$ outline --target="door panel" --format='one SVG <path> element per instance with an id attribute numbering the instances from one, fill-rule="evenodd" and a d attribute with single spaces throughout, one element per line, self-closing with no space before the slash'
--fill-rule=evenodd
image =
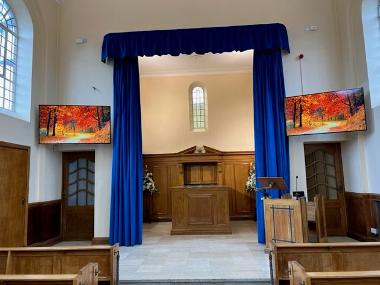
<path id="1" fill-rule="evenodd" d="M 308 200 L 312 201 L 317 194 L 321 194 L 324 198 L 326 218 L 327 235 L 340 235 L 345 236 L 347 233 L 347 222 L 344 193 L 344 183 L 341 157 L 340 144 L 332 143 L 334 144 L 327 143 L 325 144 L 305 144 L 305 156 L 307 183 L 307 188 Z"/>
<path id="2" fill-rule="evenodd" d="M 9 246 L 13 247 L 26 245 L 26 218 L 28 191 L 29 167 L 29 148 L 5 143 L 0 143 L 0 246 L 4 247 Z"/>
<path id="3" fill-rule="evenodd" d="M 74 153 L 63 153 L 63 171 L 62 216 L 62 234 L 64 240 L 90 240 L 93 238 L 94 230 L 94 213 L 95 183 L 95 152 L 76 152 Z"/>

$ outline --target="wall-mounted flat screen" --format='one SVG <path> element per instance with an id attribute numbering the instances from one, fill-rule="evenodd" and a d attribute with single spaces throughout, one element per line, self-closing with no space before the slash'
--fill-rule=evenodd
<path id="1" fill-rule="evenodd" d="M 39 142 L 42 144 L 107 144 L 111 143 L 111 121 L 110 106 L 93 106 L 71 105 L 39 105 Z"/>
<path id="2" fill-rule="evenodd" d="M 357 88 L 338 91 L 334 91 L 286 98 L 285 105 L 285 111 L 287 132 L 288 136 L 304 135 L 311 134 L 319 134 L 356 131 L 363 131 L 367 129 L 364 96 L 364 88 Z"/>

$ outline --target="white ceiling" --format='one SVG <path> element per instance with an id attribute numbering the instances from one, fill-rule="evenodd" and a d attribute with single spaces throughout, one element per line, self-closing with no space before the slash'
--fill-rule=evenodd
<path id="1" fill-rule="evenodd" d="M 139 67 L 141 76 L 153 76 L 176 75 L 196 74 L 215 73 L 240 72 L 252 70 L 253 54 L 253 50 L 242 52 L 231 52 L 219 54 L 213 54 L 209 53 L 204 55 L 198 55 L 194 54 L 190 55 L 170 56 L 163 56 L 145 57 L 139 58 Z"/>

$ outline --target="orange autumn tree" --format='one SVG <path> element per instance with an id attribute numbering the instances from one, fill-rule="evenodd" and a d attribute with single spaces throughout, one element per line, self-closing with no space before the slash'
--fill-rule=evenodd
<path id="1" fill-rule="evenodd" d="M 70 135 L 80 133 L 96 133 L 106 126 L 110 129 L 110 113 L 108 107 L 96 106 L 41 106 L 40 111 L 40 132 L 47 137 L 51 136 L 53 137 Z"/>

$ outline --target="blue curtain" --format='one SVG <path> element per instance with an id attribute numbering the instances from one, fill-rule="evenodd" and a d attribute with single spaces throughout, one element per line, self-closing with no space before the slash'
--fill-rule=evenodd
<path id="1" fill-rule="evenodd" d="M 254 52 L 253 85 L 254 83 L 254 126 L 255 148 L 255 157 L 256 177 L 271 177 L 275 176 L 284 177 L 287 184 L 289 187 L 289 158 L 288 141 L 286 133 L 284 106 L 285 92 L 281 50 L 276 49 L 270 50 L 259 50 Z M 259 243 L 265 243 L 265 234 L 264 213 L 262 197 L 262 193 L 257 193 L 256 197 L 257 217 L 258 239 Z M 273 198 L 280 198 L 282 193 L 278 190 L 272 190 L 269 195 Z"/>
<path id="2" fill-rule="evenodd" d="M 109 244 L 119 243 L 121 245 L 130 246 L 142 243 L 143 189 L 142 191 L 143 173 L 142 148 L 141 120 L 139 80 L 138 57 L 129 57 L 131 58 L 115 59 L 114 64 L 114 112 L 112 178 L 110 221 L 110 231 Z"/>
<path id="3" fill-rule="evenodd" d="M 114 60 L 114 125 L 111 210 L 110 219 L 110 243 L 120 243 L 120 245 L 133 245 L 142 243 L 142 182 L 141 117 L 139 97 L 139 83 L 138 56 L 166 55 L 217 53 L 255 49 L 254 74 L 255 151 L 256 155 L 256 166 L 257 176 L 283 176 L 289 184 L 289 164 L 287 140 L 285 131 L 284 112 L 284 86 L 281 54 L 281 50 L 289 52 L 288 37 L 286 27 L 280 23 L 272 24 L 168 30 L 119 33 L 106 34 L 103 41 L 101 61 Z M 265 242 L 264 222 L 262 202 L 259 195 L 257 199 L 257 210 L 259 237 L 259 242 Z M 272 197 L 280 197 L 279 191 L 272 191 Z"/>
<path id="4" fill-rule="evenodd" d="M 192 54 L 192 53 L 203 54 L 210 52 L 215 53 L 219 53 L 235 51 L 276 49 L 281 49 L 289 52 L 288 34 L 286 28 L 283 24 L 275 23 L 269 24 L 203 28 L 183 29 L 129 32 L 121 33 L 111 33 L 104 36 L 101 58 L 103 62 L 107 59 L 142 56 L 167 55 Z"/>

